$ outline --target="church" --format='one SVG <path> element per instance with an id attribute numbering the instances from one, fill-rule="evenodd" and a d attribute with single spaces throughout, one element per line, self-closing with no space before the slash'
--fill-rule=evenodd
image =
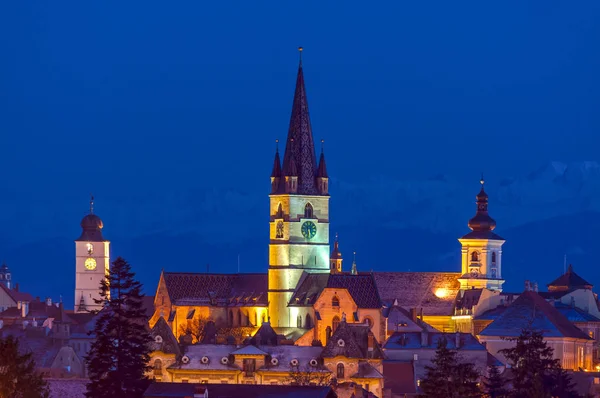
<path id="1" fill-rule="evenodd" d="M 300 58 L 288 132 L 283 151 L 276 150 L 270 176 L 269 249 L 269 263 L 265 273 L 228 274 L 161 272 L 154 303 L 155 312 L 150 322 L 151 328 L 162 316 L 177 337 L 195 320 L 212 321 L 221 331 L 243 330 L 242 335 L 251 334 L 268 321 L 275 331 L 294 341 L 296 345 L 325 344 L 344 317 L 350 323 L 368 324 L 378 342 L 382 342 L 397 329 L 391 309 L 395 308 L 409 315 L 416 313 L 421 320 L 443 332 L 472 332 L 474 319 L 463 307 L 457 312 L 455 303 L 463 301 L 464 293 L 479 292 L 482 306 L 493 308 L 499 303 L 502 289 L 502 246 L 505 240 L 493 232 L 497 223 L 488 215 L 488 199 L 482 178 L 480 192 L 476 195 L 476 215 L 467 223 L 471 231 L 459 239 L 462 249 L 462 268 L 448 272 L 361 272 L 355 261 L 348 271 L 336 236 L 332 251 L 330 243 L 329 178 L 323 146 L 318 157 L 312 131 L 302 62 Z"/>

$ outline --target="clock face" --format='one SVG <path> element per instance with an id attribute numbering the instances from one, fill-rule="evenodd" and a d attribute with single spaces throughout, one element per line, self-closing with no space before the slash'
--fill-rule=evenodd
<path id="1" fill-rule="evenodd" d="M 86 268 L 90 270 L 92 270 L 96 269 L 96 260 L 92 258 L 87 258 L 84 263 Z"/>
<path id="2" fill-rule="evenodd" d="M 317 229 L 316 225 L 311 221 L 307 221 L 302 224 L 301 231 L 303 236 L 307 239 L 311 239 L 316 235 Z"/>

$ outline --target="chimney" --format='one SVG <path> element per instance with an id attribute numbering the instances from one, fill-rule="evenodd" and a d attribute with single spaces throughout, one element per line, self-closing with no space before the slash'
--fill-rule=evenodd
<path id="1" fill-rule="evenodd" d="M 539 283 L 535 282 L 533 284 L 533 291 L 537 293 L 538 291 L 538 284 Z"/>
<path id="2" fill-rule="evenodd" d="M 415 308 L 411 308 L 410 311 L 410 317 L 413 322 L 416 322 L 417 320 L 417 309 Z"/>
<path id="3" fill-rule="evenodd" d="M 368 333 L 368 342 L 367 340 L 368 346 L 368 351 L 371 352 L 373 351 L 374 347 L 374 337 L 372 333 Z"/>
<path id="4" fill-rule="evenodd" d="M 48 306 L 52 306 L 52 299 L 49 297 L 47 297 L 46 300 L 46 305 Z"/>
<path id="5" fill-rule="evenodd" d="M 533 290 L 531 288 L 531 284 L 530 280 L 525 280 L 525 291 L 529 291 Z"/>
<path id="6" fill-rule="evenodd" d="M 23 302 L 21 306 L 21 314 L 23 318 L 27 316 L 29 311 L 29 303 L 25 302 Z"/>
<path id="7" fill-rule="evenodd" d="M 19 292 L 19 283 L 16 283 L 14 289 L 16 292 Z"/>
<path id="8" fill-rule="evenodd" d="M 455 335 L 455 345 L 456 349 L 460 348 L 461 344 L 461 337 L 460 332 L 456 332 Z"/>
<path id="9" fill-rule="evenodd" d="M 428 331 L 424 328 L 421 333 L 421 346 L 428 346 L 429 344 L 429 340 Z"/>

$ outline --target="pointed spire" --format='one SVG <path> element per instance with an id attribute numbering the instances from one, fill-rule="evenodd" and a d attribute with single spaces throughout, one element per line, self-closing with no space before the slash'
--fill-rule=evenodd
<path id="1" fill-rule="evenodd" d="M 352 275 L 357 275 L 358 271 L 357 273 L 356 255 L 356 253 L 354 250 L 353 255 L 353 260 L 351 272 Z"/>
<path id="2" fill-rule="evenodd" d="M 324 152 L 323 148 L 324 144 L 324 140 L 321 140 L 322 145 L 321 149 L 321 153 L 319 163 L 317 174 L 317 177 L 322 178 L 328 178 L 328 175 L 326 165 Z"/>
<path id="3" fill-rule="evenodd" d="M 94 214 L 94 197 L 91 193 L 90 195 L 90 209 L 89 214 Z"/>
<path id="4" fill-rule="evenodd" d="M 279 140 L 276 140 L 276 151 L 271 177 L 276 178 L 277 178 L 281 176 L 281 165 L 279 153 Z"/>
<path id="5" fill-rule="evenodd" d="M 295 91 L 286 145 L 283 162 L 283 172 L 285 176 L 289 176 L 294 175 L 298 176 L 298 186 L 297 193 L 302 194 L 319 194 L 315 181 L 317 166 L 306 93 L 301 58 L 300 58 Z M 298 48 L 301 55 L 302 49 Z M 295 167 L 296 172 L 292 171 Z"/>
<path id="6" fill-rule="evenodd" d="M 82 312 L 87 311 L 84 298 L 83 291 L 81 293 L 80 304 L 79 302 L 78 312 Z"/>

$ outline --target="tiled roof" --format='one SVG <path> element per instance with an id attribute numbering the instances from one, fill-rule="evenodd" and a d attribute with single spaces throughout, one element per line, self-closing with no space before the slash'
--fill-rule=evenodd
<path id="1" fill-rule="evenodd" d="M 34 300 L 33 296 L 28 293 L 22 292 L 20 292 L 14 289 L 10 289 L 5 286 L 4 284 L 0 283 L 0 289 L 4 290 L 14 301 L 16 303 L 20 301 L 30 302 L 34 301 Z"/>
<path id="2" fill-rule="evenodd" d="M 330 358 L 338 356 L 344 356 L 348 358 L 359 358 L 363 359 L 380 358 L 384 357 L 383 352 L 377 340 L 373 338 L 373 351 L 368 351 L 368 336 L 370 332 L 370 326 L 361 324 L 353 324 L 341 321 L 325 346 L 321 355 L 323 358 Z"/>
<path id="3" fill-rule="evenodd" d="M 369 363 L 366 361 L 359 361 L 359 368 L 357 372 L 350 377 L 353 378 L 372 378 L 379 379 L 383 378 L 383 375 Z"/>
<path id="4" fill-rule="evenodd" d="M 569 265 L 567 272 L 547 285 L 550 290 L 565 290 L 586 289 L 590 289 L 594 286 L 585 280 L 573 271 L 573 266 Z"/>
<path id="5" fill-rule="evenodd" d="M 359 308 L 381 308 L 382 304 L 378 292 L 376 283 L 372 273 L 361 273 L 354 275 L 347 273 L 341 273 L 331 274 L 327 273 L 315 274 L 304 273 L 293 296 L 289 304 L 291 306 L 312 306 L 316 301 L 323 289 L 328 288 L 347 289 L 355 302 Z"/>
<path id="6" fill-rule="evenodd" d="M 251 344 L 262 345 L 260 344 L 267 345 L 277 345 L 280 338 L 273 328 L 271 327 L 270 322 L 263 322 L 259 329 L 255 333 L 251 340 Z M 285 338 L 282 335 L 281 338 Z"/>
<path id="7" fill-rule="evenodd" d="M 459 344 L 457 348 L 457 333 L 430 332 L 426 333 L 427 337 L 427 344 L 422 344 L 423 340 L 423 336 L 421 332 L 397 332 L 390 336 L 383 347 L 385 351 L 392 350 L 437 349 L 438 341 L 442 339 L 446 339 L 448 349 L 457 349 L 461 351 L 485 351 L 486 349 L 475 337 L 469 333 L 458 333 Z"/>
<path id="8" fill-rule="evenodd" d="M 153 327 L 151 331 L 151 336 L 155 339 L 151 344 L 153 351 L 161 351 L 164 353 L 170 354 L 181 355 L 181 350 L 176 338 L 173 333 L 171 329 L 163 317 L 161 316 Z M 162 342 L 157 342 L 156 339 L 157 336 L 161 336 Z"/>
<path id="9" fill-rule="evenodd" d="M 477 305 L 481 296 L 483 289 L 471 289 L 464 291 L 461 298 L 460 294 L 457 296 L 455 308 L 458 310 L 463 309 L 472 309 L 476 305 Z"/>
<path id="10" fill-rule="evenodd" d="M 600 323 L 600 319 L 589 313 L 577 307 L 572 306 L 559 302 L 555 302 L 554 305 L 556 309 L 572 323 L 579 322 L 596 322 Z"/>
<path id="11" fill-rule="evenodd" d="M 385 387 L 391 389 L 393 396 L 402 396 L 405 394 L 416 394 L 416 380 L 413 363 L 412 362 L 392 361 L 385 360 L 383 363 L 383 370 Z"/>
<path id="12" fill-rule="evenodd" d="M 268 355 L 267 353 L 252 345 L 247 345 L 231 353 L 234 355 Z"/>
<path id="13" fill-rule="evenodd" d="M 85 397 L 87 387 L 86 386 L 89 380 L 85 379 L 46 379 L 49 387 L 50 393 L 50 398 L 81 398 Z"/>
<path id="14" fill-rule="evenodd" d="M 400 305 L 407 309 L 415 308 L 423 310 L 424 315 L 452 315 L 454 306 L 455 299 L 460 289 L 460 284 L 458 280 L 460 273 L 424 272 L 375 272 L 373 273 L 378 289 L 379 295 L 382 301 L 390 307 L 396 298 Z M 441 298 L 435 295 L 437 289 L 445 289 L 446 295 Z"/>
<path id="15" fill-rule="evenodd" d="M 169 296 L 172 301 L 181 305 L 185 304 L 196 305 L 202 304 L 220 306 L 233 305 L 264 306 L 268 305 L 267 290 L 268 279 L 266 273 L 232 274 L 181 273 L 173 273 L 165 272 L 164 277 Z"/>
<path id="16" fill-rule="evenodd" d="M 543 331 L 544 337 L 568 337 L 589 340 L 590 338 L 573 324 L 551 304 L 547 302 L 544 298 L 535 292 L 531 291 L 525 291 L 495 320 L 484 329 L 480 334 L 482 336 L 500 336 L 515 337 L 519 335 L 522 329 L 529 327 L 534 329 Z"/>
<path id="17" fill-rule="evenodd" d="M 431 331 L 435 331 L 434 328 L 418 319 L 415 323 L 411 317 L 409 311 L 397 305 L 394 305 L 386 311 L 387 323 L 387 331 L 420 332 L 424 327 Z"/>

